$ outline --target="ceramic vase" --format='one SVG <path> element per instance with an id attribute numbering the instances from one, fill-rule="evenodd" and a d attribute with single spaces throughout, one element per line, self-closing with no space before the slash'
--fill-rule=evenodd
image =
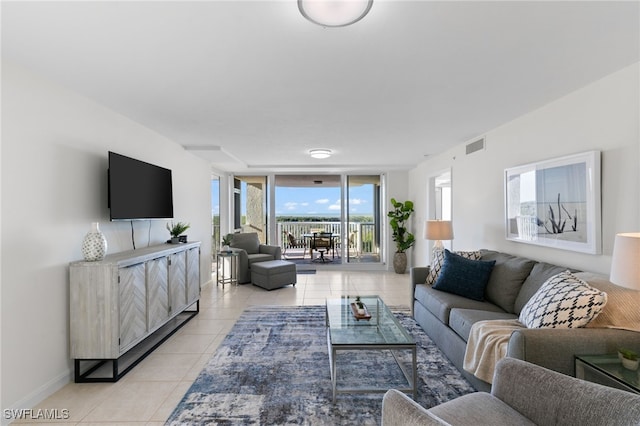
<path id="1" fill-rule="evenodd" d="M 393 263 L 394 271 L 398 274 L 404 274 L 407 266 L 407 257 L 406 253 L 402 252 L 396 252 L 394 255 L 393 259 Z"/>
<path id="2" fill-rule="evenodd" d="M 81 249 L 85 260 L 88 261 L 98 261 L 103 259 L 107 250 L 107 242 L 105 236 L 99 231 L 99 223 L 95 222 L 91 224 L 91 229 L 84 238 Z"/>

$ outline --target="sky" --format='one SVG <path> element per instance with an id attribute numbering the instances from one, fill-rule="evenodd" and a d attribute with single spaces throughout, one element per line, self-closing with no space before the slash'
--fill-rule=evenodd
<path id="1" fill-rule="evenodd" d="M 304 216 L 309 215 L 340 216 L 340 188 L 300 188 L 276 187 L 276 216 Z M 373 215 L 373 190 L 371 185 L 364 185 L 350 188 L 350 213 L 354 215 Z M 219 188 L 218 184 L 213 184 L 211 189 L 212 203 L 212 215 L 219 215 Z M 244 214 L 245 209 L 243 204 L 242 210 Z"/>

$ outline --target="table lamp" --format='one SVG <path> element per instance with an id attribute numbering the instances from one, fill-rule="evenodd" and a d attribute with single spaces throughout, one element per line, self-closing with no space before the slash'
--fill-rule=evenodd
<path id="1" fill-rule="evenodd" d="M 640 290 L 640 233 L 620 233 L 615 236 L 610 277 L 611 282 L 622 287 L 636 290 Z"/>
<path id="2" fill-rule="evenodd" d="M 427 220 L 425 224 L 424 235 L 425 239 L 434 241 L 433 253 L 431 254 L 435 260 L 437 252 L 445 250 L 441 240 L 452 240 L 453 236 L 452 221 L 434 220 Z"/>

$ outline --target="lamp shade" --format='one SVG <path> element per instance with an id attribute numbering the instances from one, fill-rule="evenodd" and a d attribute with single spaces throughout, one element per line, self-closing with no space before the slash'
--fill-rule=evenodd
<path id="1" fill-rule="evenodd" d="M 614 245 L 611 269 L 610 280 L 613 284 L 632 289 L 640 290 L 640 233 L 622 233 L 616 235 Z"/>
<path id="2" fill-rule="evenodd" d="M 424 238 L 428 240 L 452 240 L 453 236 L 452 221 L 431 220 L 427 220 L 425 224 Z"/>

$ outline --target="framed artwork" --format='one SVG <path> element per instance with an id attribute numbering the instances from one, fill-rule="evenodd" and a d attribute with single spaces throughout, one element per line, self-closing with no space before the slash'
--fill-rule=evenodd
<path id="1" fill-rule="evenodd" d="M 505 216 L 506 238 L 513 241 L 593 254 L 601 254 L 601 227 L 600 154 L 599 150 L 582 153 L 505 169 Z"/>

